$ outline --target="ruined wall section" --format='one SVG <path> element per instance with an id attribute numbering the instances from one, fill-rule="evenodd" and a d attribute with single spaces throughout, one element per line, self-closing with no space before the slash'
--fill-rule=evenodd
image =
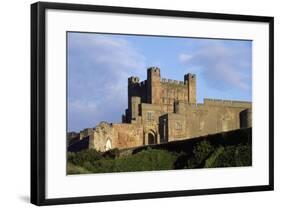
<path id="1" fill-rule="evenodd" d="M 94 130 L 92 134 L 90 136 L 89 148 L 91 148 L 95 149 L 99 151 L 107 151 L 107 150 L 116 148 L 120 149 L 134 147 L 143 145 L 143 129 L 141 125 L 139 124 L 110 124 L 106 122 L 101 122 Z"/>
<path id="2" fill-rule="evenodd" d="M 83 138 L 88 136 L 92 134 L 94 130 L 94 128 L 87 128 L 83 129 L 83 130 L 79 132 L 79 139 L 82 140 Z"/>
<path id="3" fill-rule="evenodd" d="M 91 135 L 90 134 L 89 148 L 95 149 L 98 151 L 105 151 L 106 149 L 106 145 L 108 141 L 112 143 L 112 140 L 115 139 L 114 136 L 113 127 L 112 129 L 112 124 L 110 124 L 106 122 L 102 122 L 98 124 Z"/>
<path id="4" fill-rule="evenodd" d="M 117 138 L 113 140 L 113 148 L 118 148 L 120 149 L 127 148 L 144 145 L 143 127 L 139 124 L 113 124 L 114 134 L 114 138 Z"/>

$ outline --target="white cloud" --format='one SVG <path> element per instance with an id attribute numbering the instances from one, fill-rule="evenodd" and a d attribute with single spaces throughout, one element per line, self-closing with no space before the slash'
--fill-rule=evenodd
<path id="1" fill-rule="evenodd" d="M 251 49 L 247 46 L 240 42 L 242 41 L 237 42 L 224 40 L 207 40 L 202 41 L 197 41 L 199 42 L 194 48 L 192 52 L 187 53 L 181 53 L 179 56 L 179 61 L 183 64 L 190 68 L 196 68 L 198 72 L 200 72 L 208 82 L 207 84 L 215 88 L 222 89 L 230 89 L 234 87 L 240 88 L 242 90 L 247 90 L 251 89 Z M 190 46 L 191 45 L 187 45 L 187 51 Z M 192 53 L 192 56 L 188 55 Z"/>
<path id="2" fill-rule="evenodd" d="M 184 53 L 183 53 L 179 55 L 179 61 L 182 63 L 186 63 L 193 57 L 191 55 Z"/>
<path id="3" fill-rule="evenodd" d="M 121 121 L 121 116 L 127 106 L 127 81 L 128 77 L 134 75 L 142 77 L 145 75 L 145 61 L 144 56 L 139 53 L 128 41 L 120 37 L 108 36 L 96 34 L 90 34 L 72 33 L 69 38 L 68 88 L 69 106 L 69 129 L 77 130 L 91 126 L 94 126 L 102 120 L 106 120 L 109 122 L 116 122 Z"/>

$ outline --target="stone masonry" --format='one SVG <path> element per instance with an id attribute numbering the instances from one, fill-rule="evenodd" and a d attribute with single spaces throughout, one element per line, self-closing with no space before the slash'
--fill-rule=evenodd
<path id="1" fill-rule="evenodd" d="M 211 99 L 204 99 L 203 103 L 196 103 L 196 74 L 185 74 L 183 81 L 179 81 L 161 78 L 160 69 L 156 67 L 152 67 L 147 69 L 147 80 L 140 82 L 138 77 L 132 77 L 128 78 L 128 107 L 122 117 L 122 123 L 114 124 L 110 124 L 106 122 L 102 122 L 94 128 L 83 129 L 80 133 L 80 140 L 87 137 L 90 137 L 89 148 L 94 148 L 100 151 L 105 151 L 115 148 L 123 149 L 145 145 L 156 144 L 185 139 L 231 130 L 251 127 L 252 123 L 252 102 Z"/>

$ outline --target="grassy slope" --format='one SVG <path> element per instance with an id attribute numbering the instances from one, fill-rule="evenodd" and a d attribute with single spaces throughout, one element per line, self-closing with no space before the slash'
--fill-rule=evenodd
<path id="1" fill-rule="evenodd" d="M 249 166 L 252 164 L 251 137 L 251 129 L 246 130 L 237 130 L 232 132 L 213 135 L 202 137 L 198 139 L 175 142 L 172 144 L 158 145 L 147 147 L 136 148 L 128 154 L 122 154 L 119 150 L 115 149 L 105 153 L 98 152 L 92 149 L 74 153 L 68 153 L 68 165 L 67 170 L 68 174 L 98 173 L 113 172 L 147 171 L 152 170 L 166 170 L 175 169 L 198 168 L 230 167 Z"/>

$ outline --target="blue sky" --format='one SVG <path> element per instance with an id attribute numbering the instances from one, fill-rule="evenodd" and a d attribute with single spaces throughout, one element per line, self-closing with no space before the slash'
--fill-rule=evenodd
<path id="1" fill-rule="evenodd" d="M 252 41 L 187 38 L 125 35 L 96 34 L 92 33 L 68 33 L 68 101 L 68 131 L 79 131 L 85 128 L 96 126 L 100 121 L 117 122 L 121 122 L 121 116 L 127 107 L 127 79 L 131 76 L 137 76 L 142 80 L 146 79 L 146 69 L 151 66 L 158 66 L 161 70 L 161 77 L 178 80 L 183 80 L 184 74 L 189 73 L 195 73 L 197 76 L 197 102 L 202 103 L 204 98 L 212 98 L 251 101 L 252 97 Z"/>

